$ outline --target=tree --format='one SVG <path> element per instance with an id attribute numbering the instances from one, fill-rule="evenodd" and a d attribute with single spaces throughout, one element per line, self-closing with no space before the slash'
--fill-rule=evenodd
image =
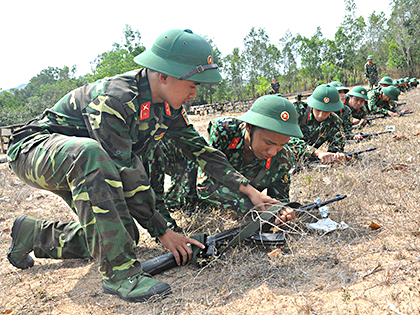
<path id="1" fill-rule="evenodd" d="M 229 99 L 234 99 L 238 100 L 244 97 L 244 87 L 245 65 L 244 61 L 239 52 L 239 48 L 235 47 L 232 53 L 223 58 L 224 66 L 222 70 L 225 76 L 228 89 L 228 95 Z"/>
<path id="2" fill-rule="evenodd" d="M 279 39 L 280 49 L 280 60 L 279 64 L 283 65 L 282 70 L 283 74 L 280 80 L 278 80 L 281 87 L 281 91 L 291 92 L 296 90 L 295 82 L 297 81 L 297 76 L 298 72 L 296 59 L 297 57 L 297 42 L 295 37 L 293 37 L 292 33 L 288 30 L 283 38 Z"/>
<path id="3" fill-rule="evenodd" d="M 253 97 L 255 98 L 255 87 L 258 83 L 258 77 L 273 77 L 279 73 L 278 68 L 278 63 L 280 54 L 275 46 L 269 44 L 269 38 L 264 29 L 260 28 L 257 30 L 253 27 L 249 33 L 244 39 L 244 45 L 243 58 L 246 65 L 248 83 L 249 83 Z"/>
<path id="4" fill-rule="evenodd" d="M 420 62 L 420 7 L 419 0 L 393 0 L 393 9 L 390 20 L 388 22 L 391 37 L 393 44 L 392 48 L 394 50 L 390 57 L 392 62 L 390 64 L 395 65 L 411 76 L 415 74 Z M 400 54 L 403 62 L 398 62 L 399 56 Z M 395 48 L 397 48 L 398 53 L 395 53 Z"/>
<path id="5" fill-rule="evenodd" d="M 323 57 L 326 47 L 326 41 L 321 31 L 320 27 L 318 27 L 316 33 L 310 38 L 305 37 L 300 35 L 297 36 L 296 40 L 299 44 L 298 51 L 301 57 L 302 74 L 311 88 L 313 88 L 322 83 L 324 78 L 321 70 L 321 66 L 323 62 Z"/>
<path id="6" fill-rule="evenodd" d="M 123 44 L 114 43 L 112 49 L 97 56 L 97 57 L 92 63 L 91 61 L 93 74 L 89 76 L 89 80 L 92 82 L 102 78 L 114 76 L 140 67 L 138 64 L 134 62 L 134 57 L 145 51 L 145 47 L 141 43 L 141 37 L 139 31 L 133 31 L 129 25 L 126 25 L 123 31 L 124 35 Z"/>

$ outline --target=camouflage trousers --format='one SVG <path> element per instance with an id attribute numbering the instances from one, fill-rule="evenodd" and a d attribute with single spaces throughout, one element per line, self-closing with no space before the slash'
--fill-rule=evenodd
<path id="1" fill-rule="evenodd" d="M 192 161 L 187 158 L 170 140 L 162 139 L 151 153 L 147 157 L 144 161 L 149 173 L 150 182 L 156 194 L 156 208 L 169 222 L 173 221 L 169 213 L 173 209 L 186 208 L 192 209 L 199 205 L 202 209 L 209 206 L 219 207 L 239 212 L 241 215 L 246 213 L 254 206 L 251 201 L 245 194 L 232 190 L 216 180 L 207 175 Z M 165 174 L 169 175 L 171 179 L 170 185 L 165 189 Z"/>
<path id="2" fill-rule="evenodd" d="M 42 135 L 37 139 L 30 140 L 30 144 L 22 148 L 16 160 L 9 163 L 18 177 L 26 183 L 34 187 L 51 191 L 62 197 L 77 215 L 80 222 L 61 223 L 39 220 L 34 239 L 34 252 L 36 257 L 43 258 L 56 258 L 60 259 L 71 258 L 93 257 L 99 264 L 99 270 L 105 280 L 116 281 L 142 272 L 141 265 L 137 258 L 134 250 L 138 240 L 138 230 L 133 218 L 140 222 L 144 221 L 142 214 L 143 207 L 154 207 L 154 194 L 152 189 L 138 192 L 133 196 L 125 197 L 119 171 L 99 143 L 92 139 L 52 134 L 54 135 Z M 147 174 L 138 158 L 137 166 L 144 170 L 144 185 L 148 186 Z"/>
<path id="3" fill-rule="evenodd" d="M 370 79 L 369 77 L 368 82 L 369 86 L 369 90 L 371 90 L 375 88 L 378 82 L 377 79 Z"/>

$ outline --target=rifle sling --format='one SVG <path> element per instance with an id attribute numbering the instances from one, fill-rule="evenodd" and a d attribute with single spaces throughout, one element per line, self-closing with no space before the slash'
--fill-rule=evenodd
<path id="1" fill-rule="evenodd" d="M 258 183 L 263 179 L 267 172 L 268 171 L 266 167 L 264 166 L 263 166 L 257 175 L 250 183 L 250 185 L 252 185 L 254 187 L 258 186 Z"/>

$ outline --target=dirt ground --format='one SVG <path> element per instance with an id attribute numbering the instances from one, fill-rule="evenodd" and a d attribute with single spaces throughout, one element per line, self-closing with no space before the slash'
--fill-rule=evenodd
<path id="1" fill-rule="evenodd" d="M 63 260 L 35 259 L 35 265 L 28 270 L 15 269 L 7 260 L 6 254 L 11 242 L 10 231 L 16 216 L 23 214 L 49 220 L 69 221 L 77 218 L 60 199 L 51 193 L 34 189 L 22 183 L 4 163 L 0 167 L 0 314 L 268 314 L 420 314 L 420 208 L 419 204 L 420 140 L 420 87 L 400 97 L 400 101 L 408 103 L 400 107 L 414 110 L 413 114 L 398 118 L 379 119 L 363 129 L 363 133 L 384 131 L 387 126 L 395 125 L 395 132 L 346 146 L 346 151 L 362 150 L 372 146 L 378 148 L 345 165 L 319 169 L 304 170 L 292 177 L 291 200 L 305 204 L 319 197 L 323 200 L 331 198 L 337 193 L 346 194 L 347 198 L 332 205 L 330 218 L 336 222 L 345 222 L 349 228 L 325 233 L 308 230 L 300 220 L 286 227 L 287 243 L 281 247 L 281 254 L 271 258 L 267 254 L 275 249 L 249 244 L 242 244 L 228 251 L 223 258 L 201 269 L 191 266 L 175 268 L 155 277 L 172 285 L 173 294 L 166 299 L 144 303 L 130 303 L 103 293 L 97 264 L 91 260 Z M 181 210 L 174 214 L 186 233 L 206 232 L 212 234 L 240 223 L 222 216 L 217 210 L 206 213 L 188 215 Z M 138 246 L 138 256 L 142 261 L 167 252 L 151 238 L 146 231 L 141 230 L 141 239 Z M 201 133 L 205 133 L 206 124 L 211 117 L 189 117 Z"/>

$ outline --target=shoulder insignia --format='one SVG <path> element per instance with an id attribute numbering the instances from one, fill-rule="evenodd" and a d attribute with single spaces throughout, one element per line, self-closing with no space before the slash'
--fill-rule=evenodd
<path id="1" fill-rule="evenodd" d="M 164 104 L 165 108 L 165 111 L 166 115 L 171 116 L 171 109 L 169 103 L 165 102 Z"/>
<path id="2" fill-rule="evenodd" d="M 140 110 L 140 120 L 148 119 L 150 115 L 150 107 L 151 103 L 150 101 L 142 104 L 141 103 Z"/>
<path id="3" fill-rule="evenodd" d="M 161 133 L 160 135 L 156 135 L 154 138 L 154 140 L 159 141 L 161 138 L 162 140 L 162 138 L 165 134 L 165 132 Z"/>
<path id="4" fill-rule="evenodd" d="M 265 166 L 267 170 L 269 170 L 271 166 L 271 162 L 272 158 L 270 156 L 270 158 L 266 160 L 266 165 Z"/>
<path id="5" fill-rule="evenodd" d="M 184 107 L 183 107 L 181 111 L 181 114 L 184 120 L 187 125 L 190 125 L 189 119 L 188 118 L 187 113 Z"/>
<path id="6" fill-rule="evenodd" d="M 240 141 L 241 137 L 235 137 L 235 139 L 234 137 L 228 147 L 228 149 L 236 149 L 236 148 Z"/>
<path id="7" fill-rule="evenodd" d="M 285 182 L 289 182 L 290 179 L 289 178 L 288 174 L 285 174 L 284 176 L 284 180 Z"/>

